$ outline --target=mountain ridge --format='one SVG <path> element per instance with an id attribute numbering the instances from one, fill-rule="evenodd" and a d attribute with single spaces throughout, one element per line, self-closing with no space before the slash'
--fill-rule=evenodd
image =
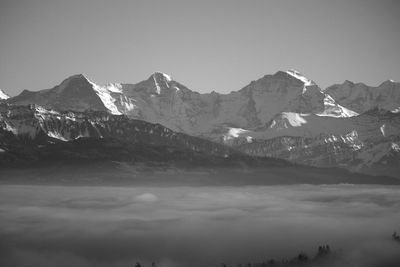
<path id="1" fill-rule="evenodd" d="M 135 84 L 121 83 L 111 83 L 104 85 L 98 85 L 82 74 L 71 76 L 53 88 L 35 92 L 25 91 L 15 97 L 5 100 L 6 103 L 18 105 L 35 104 L 58 111 L 101 111 L 116 115 L 124 115 L 129 118 L 160 124 L 174 131 L 206 139 L 227 145 L 251 155 L 264 156 L 272 156 L 303 164 L 309 164 L 316 166 L 340 166 L 355 171 L 364 170 L 366 166 L 384 162 L 382 159 L 393 152 L 396 159 L 398 150 L 390 148 L 399 146 L 398 119 L 379 122 L 381 118 L 376 108 L 388 110 L 397 118 L 396 107 L 400 112 L 400 84 L 388 80 L 375 88 L 346 81 L 340 85 L 334 85 L 323 90 L 313 81 L 294 69 L 266 75 L 250 83 L 239 90 L 224 94 L 214 92 L 202 94 L 191 90 L 163 72 L 155 72 L 146 79 Z M 294 139 L 294 145 L 281 147 L 285 150 L 281 153 L 271 153 L 270 149 L 279 145 L 274 145 L 267 149 L 263 144 L 270 140 L 280 143 L 288 136 Z M 361 127 L 367 112 L 371 112 L 369 125 Z M 309 149 L 313 142 L 319 152 L 327 154 L 323 156 Z M 303 153 L 311 154 L 313 158 L 301 161 Z M 352 154 L 357 154 L 359 163 L 354 163 Z M 354 97 L 347 97 L 345 92 L 354 92 Z M 331 145 L 341 147 L 338 151 L 330 149 Z M 334 159 L 327 165 L 325 157 Z M 375 155 L 380 150 L 380 159 Z M 376 149 L 366 150 L 370 146 Z M 394 130 L 394 134 L 386 135 Z M 296 157 L 294 151 L 299 151 Z M 303 146 L 304 141 L 309 145 Z M 254 148 L 257 143 L 260 147 Z"/>

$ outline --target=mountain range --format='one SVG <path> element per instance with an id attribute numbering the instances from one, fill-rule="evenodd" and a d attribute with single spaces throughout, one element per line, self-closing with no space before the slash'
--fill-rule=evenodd
<path id="1" fill-rule="evenodd" d="M 0 94 L 2 99 L 0 123 L 1 135 L 0 150 L 10 151 L 9 142 L 15 144 L 27 139 L 42 146 L 48 143 L 67 143 L 86 138 L 112 138 L 135 144 L 148 140 L 151 145 L 164 145 L 223 158 L 241 155 L 282 159 L 297 164 L 319 167 L 339 167 L 355 172 L 399 177 L 400 147 L 400 83 L 389 80 L 376 87 L 348 81 L 322 89 L 313 81 L 292 69 L 265 76 L 250 83 L 242 89 L 225 94 L 215 92 L 199 93 L 191 90 L 168 75 L 160 72 L 153 73 L 148 79 L 135 84 L 112 83 L 100 86 L 81 74 L 71 76 L 53 88 L 36 91 L 25 90 L 17 96 L 8 98 L 5 93 Z M 139 123 L 147 123 L 150 130 L 141 132 L 139 140 L 135 129 Z M 155 142 L 154 131 L 159 131 L 162 138 Z M 133 138 L 121 137 L 125 135 Z"/>

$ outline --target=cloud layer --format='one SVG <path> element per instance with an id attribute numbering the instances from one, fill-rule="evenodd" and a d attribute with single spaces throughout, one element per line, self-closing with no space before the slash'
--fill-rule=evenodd
<path id="1" fill-rule="evenodd" d="M 102 187 L 20 186 L 0 186 L 0 266 L 132 266 L 137 260 L 148 266 L 153 260 L 160 266 L 217 266 L 222 262 L 230 263 L 259 262 L 269 258 L 287 258 L 304 251 L 312 255 L 318 245 L 328 243 L 333 248 L 346 250 L 347 257 L 358 264 L 367 258 L 370 264 L 389 259 L 395 260 L 400 248 L 393 245 L 390 236 L 393 230 L 400 231 L 400 187 L 383 187 L 340 185 L 334 186 L 314 186 L 299 185 L 295 186 L 251 187 L 178 187 L 170 188 L 140 187 L 136 188 Z"/>

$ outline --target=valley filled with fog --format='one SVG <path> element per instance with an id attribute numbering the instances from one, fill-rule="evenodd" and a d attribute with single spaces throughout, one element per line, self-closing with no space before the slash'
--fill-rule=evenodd
<path id="1" fill-rule="evenodd" d="M 1 185 L 0 190 L 0 266 L 133 266 L 138 261 L 144 266 L 150 266 L 153 261 L 158 266 L 219 266 L 224 263 L 230 266 L 264 261 L 273 258 L 278 260 L 293 257 L 302 251 L 313 257 L 318 246 L 327 244 L 335 251 L 339 251 L 348 266 L 396 266 L 400 261 L 400 244 L 391 239 L 392 231 L 400 231 L 400 186 L 356 185 L 335 185 L 244 186 L 240 187 L 186 186 L 166 187 L 146 186 L 134 187 L 19 185 Z"/>

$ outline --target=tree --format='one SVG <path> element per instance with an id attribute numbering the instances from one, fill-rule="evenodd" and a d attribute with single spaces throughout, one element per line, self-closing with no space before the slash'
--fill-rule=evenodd
<path id="1" fill-rule="evenodd" d="M 398 232 L 395 231 L 392 235 L 393 239 L 397 241 L 400 241 L 400 235 L 396 233 Z"/>
<path id="2" fill-rule="evenodd" d="M 307 254 L 305 253 L 300 253 L 297 258 L 299 260 L 297 261 L 304 262 L 308 261 L 308 259 L 309 259 Z"/>

